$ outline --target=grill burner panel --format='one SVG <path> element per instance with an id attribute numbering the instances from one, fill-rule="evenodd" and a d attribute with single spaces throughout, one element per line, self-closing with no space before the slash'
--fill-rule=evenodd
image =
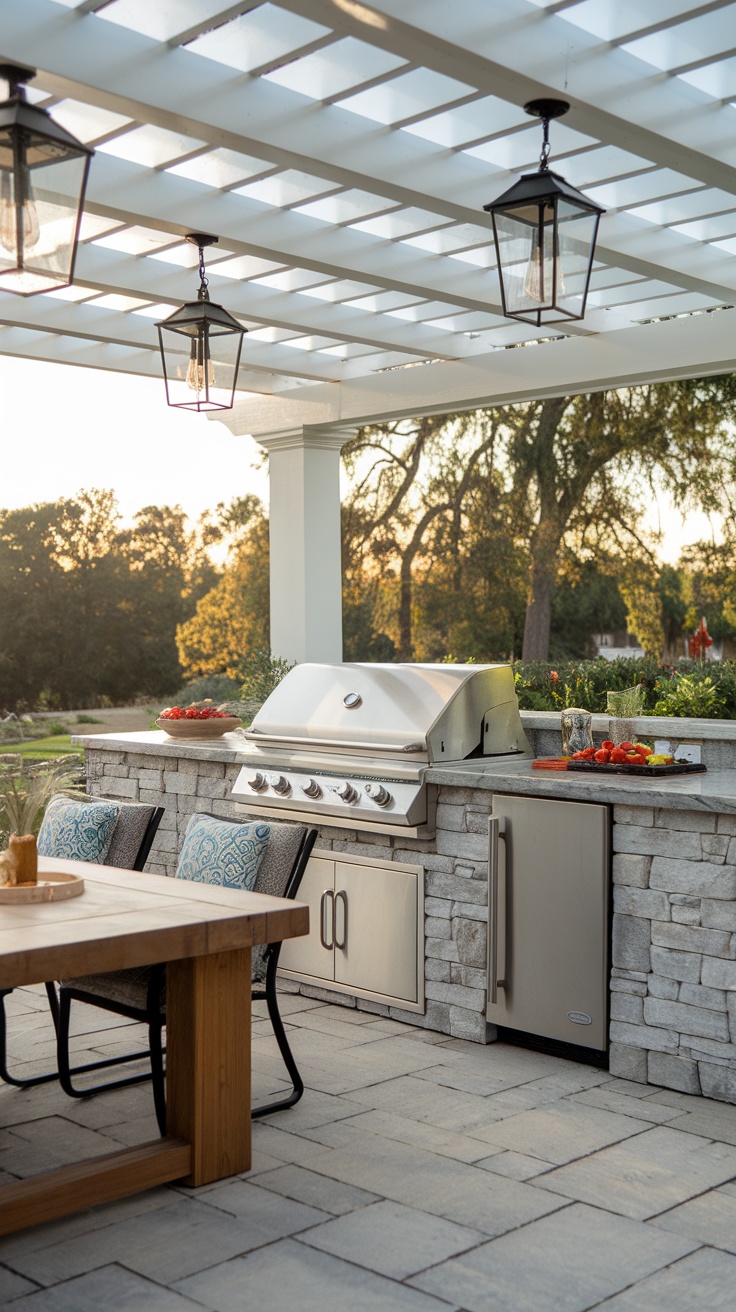
<path id="1" fill-rule="evenodd" d="M 427 791 L 421 779 L 411 784 L 398 779 L 379 782 L 369 777 L 325 776 L 286 770 L 277 775 L 267 774 L 264 788 L 262 773 L 246 765 L 241 771 L 233 790 L 233 798 L 254 810 L 279 808 L 282 812 L 310 810 L 345 822 L 349 816 L 352 824 L 361 824 L 365 820 L 399 824 L 412 827 L 427 824 Z"/>

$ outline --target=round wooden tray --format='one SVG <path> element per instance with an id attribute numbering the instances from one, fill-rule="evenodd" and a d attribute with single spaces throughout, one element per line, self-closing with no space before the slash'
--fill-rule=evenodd
<path id="1" fill-rule="evenodd" d="M 159 717 L 155 722 L 170 738 L 207 739 L 217 738 L 241 726 L 242 720 L 238 717 L 229 716 L 202 720 L 187 719 L 172 720 Z"/>
<path id="2" fill-rule="evenodd" d="M 38 870 L 38 883 L 0 886 L 0 905 L 7 904 L 39 903 L 64 900 L 81 895 L 84 891 L 84 880 L 81 876 Z"/>

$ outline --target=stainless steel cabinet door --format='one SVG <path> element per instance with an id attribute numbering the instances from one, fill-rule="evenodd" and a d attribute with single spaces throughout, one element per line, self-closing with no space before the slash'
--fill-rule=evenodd
<path id="1" fill-rule="evenodd" d="M 334 954 L 332 947 L 334 932 L 334 884 L 335 862 L 318 857 L 311 857 L 298 890 L 298 901 L 309 905 L 310 931 L 307 936 L 283 941 L 279 962 L 280 967 L 327 981 L 334 980 Z"/>
<path id="2" fill-rule="evenodd" d="M 493 862 L 491 858 L 489 937 L 489 1000 L 486 1017 L 490 1022 L 535 1035 L 548 1037 L 603 1051 L 607 1047 L 609 884 L 609 810 L 604 805 L 495 795 L 492 814 L 500 821 L 497 892 L 494 897 Z M 493 1004 L 493 963 L 496 967 L 496 1000 Z"/>
<path id="3" fill-rule="evenodd" d="M 417 1002 L 417 948 L 418 878 L 416 874 L 393 869 L 384 869 L 337 861 L 335 867 L 335 980 L 353 987 L 413 1002 Z"/>

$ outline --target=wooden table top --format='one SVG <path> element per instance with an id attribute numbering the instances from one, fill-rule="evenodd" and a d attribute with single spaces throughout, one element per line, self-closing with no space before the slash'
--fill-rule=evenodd
<path id="1" fill-rule="evenodd" d="M 97 973 L 238 949 L 298 936 L 309 932 L 308 906 L 294 901 L 112 867 L 52 858 L 41 858 L 42 869 L 82 875 L 86 881 L 83 895 L 66 901 L 0 907 L 0 989 L 91 973 Z"/>

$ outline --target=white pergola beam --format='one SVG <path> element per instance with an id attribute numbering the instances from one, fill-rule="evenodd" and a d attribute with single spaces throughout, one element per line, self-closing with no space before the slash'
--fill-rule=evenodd
<path id="1" fill-rule="evenodd" d="M 16 39 L 19 48 L 34 35 L 27 30 L 34 13 L 47 20 L 35 29 L 39 57 L 45 53 L 52 68 L 72 65 L 72 72 L 94 80 L 71 89 L 101 104 L 114 100 L 117 109 L 123 90 L 127 90 L 126 111 L 161 125 L 193 133 L 211 144 L 224 144 L 224 125 L 248 111 L 249 126 L 261 125 L 259 136 L 227 141 L 236 148 L 266 153 L 284 163 L 321 172 L 342 184 L 368 186 L 403 204 L 429 204 L 449 218 L 483 223 L 482 213 L 446 198 L 488 190 L 488 167 L 467 156 L 450 156 L 428 143 L 396 133 L 365 129 L 364 120 L 333 107 L 305 106 L 304 99 L 276 86 L 242 77 L 226 80 L 227 92 L 223 92 L 222 67 L 182 50 L 169 50 L 135 33 L 87 18 L 81 42 L 80 16 L 43 0 L 30 0 L 21 7 L 14 7 L 2 36 L 4 50 Z M 237 197 L 232 221 L 240 234 L 247 223 L 248 251 L 321 270 L 333 269 L 341 276 L 379 280 L 386 287 L 453 301 L 464 308 L 499 312 L 495 274 L 485 274 L 485 301 L 469 294 L 474 269 L 459 271 L 458 262 L 432 258 L 395 243 L 364 241 L 365 234 L 311 222 L 298 214 L 264 210 Z M 680 251 L 673 251 L 674 268 L 667 261 L 678 236 L 657 229 L 657 251 L 644 257 L 637 253 L 637 226 L 621 241 L 613 224 L 603 221 L 600 256 L 645 277 L 668 277 L 678 286 L 723 301 L 732 289 L 733 275 L 724 283 L 689 267 L 678 269 Z M 135 180 L 121 168 L 122 192 L 115 207 L 113 179 L 98 157 L 100 187 L 91 186 L 91 203 L 107 213 L 123 213 L 136 203 L 136 222 L 174 224 L 171 207 L 140 195 L 134 203 L 126 191 Z M 208 118 L 182 118 L 179 75 L 191 90 L 188 105 L 203 91 Z M 188 205 L 192 215 L 217 207 L 219 214 L 228 197 L 210 191 L 208 207 L 199 187 Z M 688 244 L 681 262 L 715 266 L 717 258 Z M 407 188 L 405 180 L 395 192 L 395 177 L 406 179 L 419 173 L 431 175 L 431 191 Z M 354 166 L 363 148 L 369 151 L 371 172 L 356 173 Z M 435 41 L 435 66 L 449 70 L 436 51 L 449 58 L 445 43 Z M 720 163 L 717 180 L 721 188 L 736 181 Z M 272 138 L 275 130 L 292 144 L 286 155 Z M 317 0 L 300 0 L 292 6 L 310 14 Z M 130 86 L 140 87 L 141 100 L 130 101 Z M 352 164 L 352 170 L 341 163 L 337 142 Z M 166 175 L 167 195 L 172 182 L 185 182 Z M 304 151 L 293 150 L 304 134 Z M 618 216 L 625 224 L 633 225 L 629 216 Z M 680 148 L 679 168 L 686 164 Z M 467 14 L 478 7 L 468 2 Z M 97 197 L 106 192 L 107 205 Z M 581 116 L 589 108 L 578 105 Z"/>
<path id="2" fill-rule="evenodd" d="M 338 106 L 322 105 L 189 52 L 186 48 L 165 46 L 135 32 L 58 5 L 51 0 L 24 0 L 23 5 L 9 4 L 3 18 L 2 45 L 5 54 L 34 60 L 51 90 L 78 97 L 128 115 L 252 154 L 267 146 L 275 164 L 314 170 L 318 160 L 323 176 L 365 187 L 369 178 L 397 188 L 396 199 L 405 204 L 427 204 L 436 157 L 445 152 L 415 138 L 410 144 Z M 570 126 L 710 185 L 736 191 L 730 117 L 699 90 L 675 79 L 643 78 L 641 60 L 544 11 L 531 12 L 527 0 L 465 0 L 457 6 L 422 0 L 421 27 L 403 21 L 405 0 L 380 0 L 356 7 L 378 15 L 376 24 L 361 21 L 343 0 L 285 0 L 287 8 L 477 88 L 519 106 L 535 96 L 556 95 L 572 99 Z M 459 217 L 452 208 L 454 191 L 444 191 L 448 217 Z M 444 162 L 471 169 L 478 161 L 451 159 Z M 248 122 L 249 134 L 236 132 L 233 124 Z M 419 175 L 424 163 L 429 179 Z M 447 174 L 448 183 L 462 180 Z"/>
<path id="3" fill-rule="evenodd" d="M 268 209 L 243 197 L 202 188 L 195 183 L 108 156 L 97 155 L 91 177 L 88 201 L 89 210 L 116 219 L 183 234 L 193 230 L 211 230 L 215 224 L 226 249 L 345 278 L 447 303 L 450 314 L 452 307 L 501 316 L 496 268 L 481 269 L 450 258 L 432 255 L 400 243 L 382 241 L 349 228 L 336 228 L 291 211 Z M 736 290 L 736 261 L 724 261 L 723 252 L 674 232 L 657 228 L 629 214 L 604 215 L 597 258 L 643 277 L 668 281 L 676 288 L 701 293 L 720 305 Z M 444 341 L 422 344 L 423 338 L 411 336 L 417 354 L 446 354 Z M 597 329 L 588 318 L 585 323 L 566 325 L 566 331 L 581 336 Z M 402 349 L 402 332 L 391 319 L 391 347 Z M 383 346 L 374 337 L 352 332 L 345 340 L 362 340 Z M 468 210 L 465 221 L 478 221 L 478 216 Z"/>
<path id="4" fill-rule="evenodd" d="M 233 433 L 257 436 L 304 424 L 348 424 L 360 426 L 405 417 L 450 413 L 560 395 L 576 394 L 650 382 L 656 382 L 733 372 L 736 368 L 736 311 L 723 311 L 628 328 L 612 334 L 547 343 L 511 350 L 495 351 L 470 361 L 443 363 L 394 371 L 389 375 L 351 380 L 336 390 L 317 385 L 308 389 L 294 389 L 289 395 L 241 403 L 223 420 Z"/>
<path id="5" fill-rule="evenodd" d="M 713 186 L 736 192 L 736 172 L 732 153 L 733 127 L 728 114 L 696 88 L 653 70 L 650 78 L 643 77 L 642 61 L 542 8 L 532 13 L 526 0 L 463 0 L 455 6 L 442 0 L 425 0 L 411 8 L 421 20 L 421 26 L 408 22 L 406 0 L 361 0 L 358 5 L 339 0 L 284 0 L 284 7 L 415 62 L 518 105 L 546 95 L 571 100 L 570 126 Z"/>

